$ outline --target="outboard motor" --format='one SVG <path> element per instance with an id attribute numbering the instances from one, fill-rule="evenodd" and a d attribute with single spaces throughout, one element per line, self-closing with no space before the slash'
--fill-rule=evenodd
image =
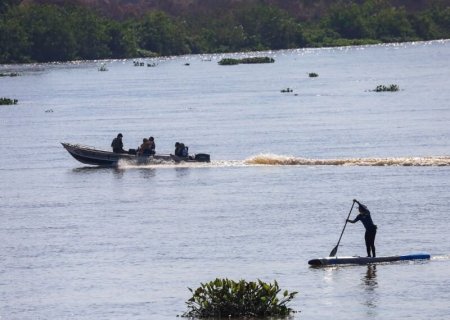
<path id="1" fill-rule="evenodd" d="M 195 156 L 195 160 L 199 162 L 210 162 L 210 156 L 209 154 L 199 153 L 201 154 L 196 154 Z"/>

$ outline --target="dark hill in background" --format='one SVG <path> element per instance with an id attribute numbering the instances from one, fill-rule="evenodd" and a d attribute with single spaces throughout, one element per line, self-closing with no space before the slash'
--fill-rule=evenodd
<path id="1" fill-rule="evenodd" d="M 244 3 L 249 5 L 258 3 L 262 4 L 271 5 L 287 11 L 291 15 L 301 20 L 317 20 L 327 13 L 327 10 L 339 1 L 333 0 L 71 0 L 22 0 L 23 5 L 29 3 L 42 4 L 56 4 L 60 5 L 77 4 L 97 9 L 105 15 L 114 18 L 138 17 L 143 15 L 149 11 L 160 10 L 165 12 L 173 16 L 179 16 L 201 14 L 206 14 L 220 10 L 226 11 Z M 407 12 L 415 12 L 423 10 L 431 6 L 431 4 L 438 1 L 422 0 L 385 0 L 384 2 L 396 7 L 404 7 Z M 352 1 L 355 2 L 364 2 L 362 1 Z"/>

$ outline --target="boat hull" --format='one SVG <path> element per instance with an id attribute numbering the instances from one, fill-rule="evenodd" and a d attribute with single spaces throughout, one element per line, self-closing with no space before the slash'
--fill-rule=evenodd
<path id="1" fill-rule="evenodd" d="M 329 257 L 309 260 L 308 264 L 315 267 L 335 265 L 351 265 L 349 264 L 358 265 L 362 265 L 378 263 L 394 262 L 399 261 L 422 260 L 429 260 L 431 256 L 426 253 L 419 253 L 417 254 L 412 254 L 395 256 L 373 257 L 358 257 L 360 256 L 352 257 Z"/>
<path id="2" fill-rule="evenodd" d="M 182 161 L 187 162 L 210 162 L 210 157 L 206 154 L 199 154 L 202 155 L 192 158 L 180 158 L 173 155 L 157 154 L 149 156 L 138 156 L 134 154 L 122 153 L 114 153 L 110 151 L 101 150 L 90 147 L 67 143 L 61 143 L 71 156 L 81 163 L 96 166 L 117 166 L 121 160 L 133 162 L 137 164 L 145 164 L 152 163 L 156 161 L 169 162 L 173 162 L 177 163 Z"/>

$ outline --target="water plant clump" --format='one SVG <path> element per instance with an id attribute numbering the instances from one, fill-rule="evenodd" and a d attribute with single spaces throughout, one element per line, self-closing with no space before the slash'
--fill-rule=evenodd
<path id="1" fill-rule="evenodd" d="M 223 58 L 225 59 L 221 59 L 218 63 L 220 65 L 236 65 L 240 63 L 240 60 L 239 59 L 227 58 Z"/>
<path id="2" fill-rule="evenodd" d="M 382 85 L 378 85 L 375 89 L 374 91 L 377 92 L 394 92 L 399 91 L 399 86 L 395 84 L 392 84 L 388 86 Z"/>
<path id="3" fill-rule="evenodd" d="M 7 73 L 0 73 L 0 77 L 15 77 L 20 76 L 20 74 L 16 72 L 9 72 Z"/>
<path id="4" fill-rule="evenodd" d="M 238 59 L 230 58 L 225 58 L 219 61 L 218 64 L 221 65 L 228 65 L 247 64 L 268 63 L 274 63 L 275 61 L 273 58 L 269 57 L 251 57 L 247 58 Z"/>
<path id="5" fill-rule="evenodd" d="M 249 282 L 242 280 L 237 282 L 229 279 L 220 279 L 218 278 L 213 281 L 202 284 L 195 290 L 188 288 L 194 294 L 186 303 L 189 310 L 181 316 L 193 318 L 215 318 L 256 317 L 268 317 L 273 316 L 280 317 L 284 317 L 296 312 L 286 305 L 296 296 L 297 292 L 292 292 L 284 291 L 281 298 L 277 297 L 281 291 L 276 281 L 273 283 L 266 283 L 260 280 L 256 282 Z"/>
<path id="6" fill-rule="evenodd" d="M 0 99 L 0 105 L 14 105 L 18 103 L 18 100 L 16 99 L 12 99 L 3 97 L 1 98 Z"/>
<path id="7" fill-rule="evenodd" d="M 273 58 L 269 57 L 251 57 L 249 58 L 245 58 L 241 59 L 241 63 L 245 64 L 262 63 L 274 63 L 275 61 Z"/>
<path id="8" fill-rule="evenodd" d="M 313 73 L 309 73 L 309 77 L 316 77 L 320 76 L 316 73 L 312 72 Z"/>
<path id="9" fill-rule="evenodd" d="M 98 69 L 98 71 L 108 71 L 108 69 L 106 65 L 107 64 L 102 64 Z"/>

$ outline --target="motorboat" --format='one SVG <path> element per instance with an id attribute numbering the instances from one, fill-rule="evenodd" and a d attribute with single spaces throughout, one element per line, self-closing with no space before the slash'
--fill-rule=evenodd
<path id="1" fill-rule="evenodd" d="M 116 153 L 78 144 L 65 143 L 61 143 L 64 148 L 68 151 L 70 155 L 80 162 L 85 164 L 99 166 L 117 166 L 121 160 L 138 164 L 147 164 L 167 162 L 177 163 L 184 162 L 210 162 L 210 155 L 203 153 L 192 155 L 185 157 L 180 157 L 170 154 L 162 154 L 138 155 L 135 150 L 131 149 L 126 153 Z"/>

